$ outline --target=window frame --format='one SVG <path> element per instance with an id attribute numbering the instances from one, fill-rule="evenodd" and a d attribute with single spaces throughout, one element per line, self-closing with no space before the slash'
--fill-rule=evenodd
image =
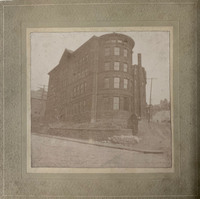
<path id="1" fill-rule="evenodd" d="M 124 89 L 128 90 L 128 84 L 129 84 L 129 80 L 127 78 L 124 78 L 124 81 L 123 81 L 123 87 Z M 125 86 L 126 85 L 126 87 Z M 127 81 L 127 82 L 126 81 Z M 126 83 L 125 82 L 126 82 Z"/>
<path id="2" fill-rule="evenodd" d="M 104 89 L 109 89 L 110 87 L 110 78 L 106 77 L 104 79 Z M 107 80 L 107 81 L 106 82 L 106 80 Z"/>
<path id="3" fill-rule="evenodd" d="M 128 64 L 127 63 L 123 63 L 123 72 L 128 72 Z M 126 66 L 127 67 L 125 67 L 125 66 Z M 125 69 L 126 68 L 126 71 Z"/>
<path id="4" fill-rule="evenodd" d="M 115 89 L 119 89 L 120 88 L 120 77 L 114 77 L 114 87 Z M 118 86 L 116 88 L 116 83 Z M 115 81 L 118 79 L 119 81 Z"/>
<path id="5" fill-rule="evenodd" d="M 111 66 L 110 62 L 105 62 L 104 65 L 104 71 L 110 71 L 110 64 Z"/>
<path id="6" fill-rule="evenodd" d="M 104 52 L 105 57 L 106 56 L 110 56 L 111 53 L 110 50 L 111 52 L 110 48 L 111 47 L 105 47 Z"/>
<path id="7" fill-rule="evenodd" d="M 114 71 L 120 71 L 120 62 L 119 61 L 115 61 L 114 63 L 114 68 L 113 66 Z M 118 69 L 115 69 L 115 67 L 118 67 Z M 118 63 L 118 65 L 115 65 L 116 64 Z"/>
<path id="8" fill-rule="evenodd" d="M 123 50 L 123 55 L 124 57 L 128 57 L 128 50 L 129 49 L 125 48 Z"/>
<path id="9" fill-rule="evenodd" d="M 118 46 L 114 46 L 114 55 L 116 56 L 120 56 L 120 47 Z M 119 51 L 116 51 L 116 49 L 119 49 Z M 116 53 L 117 52 L 119 53 Z"/>
<path id="10" fill-rule="evenodd" d="M 120 97 L 118 96 L 114 96 L 113 99 L 113 110 L 116 111 L 120 110 Z M 115 101 L 117 98 L 118 101 L 117 102 Z M 117 109 L 116 107 L 117 104 Z"/>

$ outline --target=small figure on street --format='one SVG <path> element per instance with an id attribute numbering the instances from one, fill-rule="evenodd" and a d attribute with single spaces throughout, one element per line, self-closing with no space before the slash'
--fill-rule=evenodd
<path id="1" fill-rule="evenodd" d="M 139 119 L 137 115 L 135 113 L 133 114 L 132 114 L 130 118 L 128 120 L 127 127 L 130 129 L 132 129 L 132 134 L 135 135 L 138 133 L 138 119 Z"/>

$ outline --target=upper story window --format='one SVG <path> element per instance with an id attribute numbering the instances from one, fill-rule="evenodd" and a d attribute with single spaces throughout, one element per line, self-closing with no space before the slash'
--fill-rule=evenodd
<path id="1" fill-rule="evenodd" d="M 84 70 L 82 70 L 81 73 L 81 74 L 82 79 L 85 75 Z"/>
<path id="2" fill-rule="evenodd" d="M 84 99 L 83 104 L 83 111 L 87 110 L 86 109 L 86 101 Z"/>
<path id="3" fill-rule="evenodd" d="M 104 110 L 107 110 L 105 111 L 110 110 L 110 106 L 109 99 L 108 97 L 104 97 L 103 102 L 103 106 Z"/>
<path id="4" fill-rule="evenodd" d="M 105 48 L 105 56 L 109 56 L 110 54 L 110 48 Z"/>
<path id="5" fill-rule="evenodd" d="M 114 47 L 114 55 L 120 55 L 120 48 L 118 47 Z"/>
<path id="6" fill-rule="evenodd" d="M 126 72 L 128 72 L 128 66 L 125 62 L 123 66 L 123 71 Z"/>
<path id="7" fill-rule="evenodd" d="M 105 71 L 109 71 L 110 69 L 110 63 L 108 62 L 106 62 L 104 66 Z"/>
<path id="8" fill-rule="evenodd" d="M 77 95 L 81 94 L 79 93 L 80 89 L 79 88 L 79 84 L 77 87 Z"/>
<path id="9" fill-rule="evenodd" d="M 119 110 L 119 97 L 114 97 L 113 100 L 113 109 L 115 110 Z"/>
<path id="10" fill-rule="evenodd" d="M 109 82 L 110 84 L 109 79 L 110 78 L 105 78 L 104 81 L 104 88 L 109 88 L 110 87 Z"/>
<path id="11" fill-rule="evenodd" d="M 89 75 L 88 74 L 88 68 L 86 66 L 85 71 L 85 76 Z"/>
<path id="12" fill-rule="evenodd" d="M 124 53 L 124 57 L 127 57 L 128 54 L 128 50 L 126 49 L 123 50 Z"/>
<path id="13" fill-rule="evenodd" d="M 73 90 L 74 96 L 76 96 L 76 86 Z"/>
<path id="14" fill-rule="evenodd" d="M 114 62 L 114 69 L 115 71 L 119 71 L 120 67 L 120 62 Z"/>
<path id="15" fill-rule="evenodd" d="M 124 89 L 127 89 L 128 87 L 128 79 L 124 79 Z"/>
<path id="16" fill-rule="evenodd" d="M 114 88 L 119 88 L 120 86 L 120 78 L 119 77 L 115 77 L 114 80 Z"/>
<path id="17" fill-rule="evenodd" d="M 84 92 L 86 92 L 87 88 L 87 82 L 85 82 L 84 85 Z"/>
<path id="18" fill-rule="evenodd" d="M 122 43 L 122 40 L 118 40 L 117 39 L 118 43 Z"/>
<path id="19" fill-rule="evenodd" d="M 84 84 L 81 84 L 80 87 L 80 93 L 82 94 L 84 91 Z"/>
<path id="20" fill-rule="evenodd" d="M 131 80 L 129 80 L 129 88 L 132 92 L 133 86 L 133 81 Z"/>
<path id="21" fill-rule="evenodd" d="M 78 71 L 78 79 L 80 79 L 81 75 L 80 71 L 79 73 Z"/>

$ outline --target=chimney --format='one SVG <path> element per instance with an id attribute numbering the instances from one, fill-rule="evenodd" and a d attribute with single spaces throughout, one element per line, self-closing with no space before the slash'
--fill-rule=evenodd
<path id="1" fill-rule="evenodd" d="M 141 53 L 138 53 L 138 66 L 142 66 Z"/>

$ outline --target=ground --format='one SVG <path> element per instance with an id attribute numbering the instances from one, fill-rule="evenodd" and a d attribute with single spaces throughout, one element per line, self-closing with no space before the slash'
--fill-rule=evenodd
<path id="1" fill-rule="evenodd" d="M 157 154 L 155 153 L 146 153 L 126 150 L 95 145 L 62 139 L 54 137 L 47 137 L 46 135 L 36 134 L 32 134 L 32 167 L 54 167 L 77 168 L 91 168 L 89 167 L 98 168 L 98 167 L 105 168 L 153 168 L 157 167 L 161 168 L 166 167 L 170 167 L 171 164 L 166 153 Z"/>
<path id="2" fill-rule="evenodd" d="M 90 140 L 83 140 L 75 138 L 71 138 L 60 136 L 53 136 L 46 133 L 32 132 L 32 152 L 31 150 L 32 167 L 50 167 L 81 168 L 99 168 L 97 167 L 106 168 L 167 168 L 171 167 L 172 158 L 171 151 L 172 151 L 171 132 L 170 123 L 155 122 L 139 121 L 139 133 L 135 136 L 137 141 L 138 142 L 133 142 L 128 137 L 121 135 L 122 142 L 114 143 L 108 140 L 105 142 Z"/>

